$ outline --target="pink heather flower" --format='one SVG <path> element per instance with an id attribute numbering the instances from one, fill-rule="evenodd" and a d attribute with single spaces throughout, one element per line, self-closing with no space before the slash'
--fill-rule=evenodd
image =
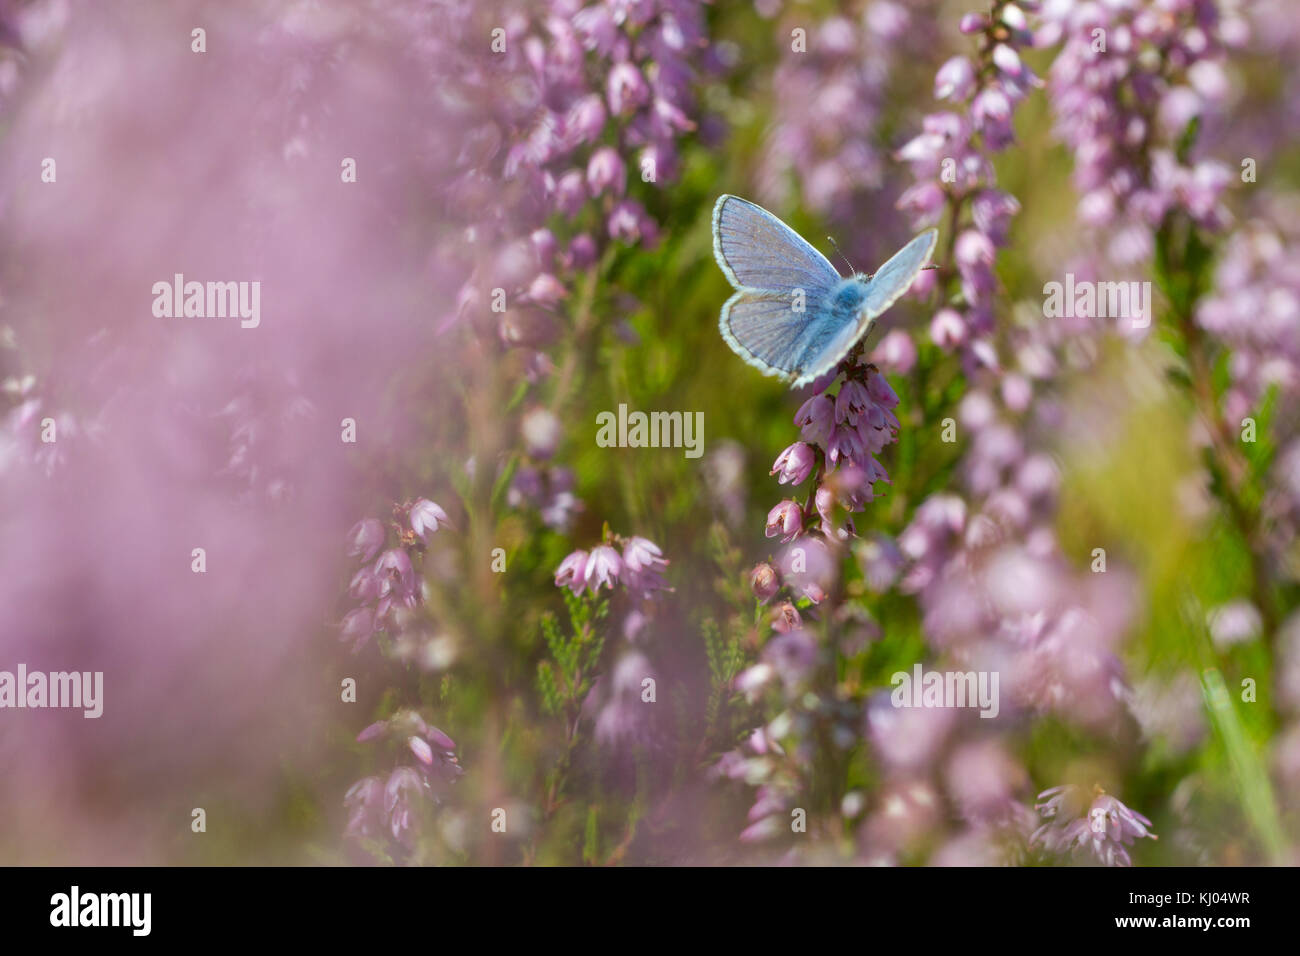
<path id="1" fill-rule="evenodd" d="M 374 839 L 379 835 L 377 828 L 383 814 L 384 790 L 383 782 L 379 777 L 371 776 L 358 781 L 351 786 L 345 795 L 344 804 L 350 813 L 345 833 L 350 837 Z"/>
<path id="2" fill-rule="evenodd" d="M 412 507 L 409 514 L 410 525 L 413 531 L 427 544 L 429 536 L 437 532 L 440 527 L 450 527 L 450 522 L 444 509 L 432 501 L 421 498 Z"/>
<path id="3" fill-rule="evenodd" d="M 623 553 L 623 561 L 626 567 L 634 572 L 666 566 L 667 562 L 662 556 L 662 551 L 657 545 L 647 539 L 635 535 L 625 543 Z"/>
<path id="4" fill-rule="evenodd" d="M 649 101 L 649 89 L 639 69 L 632 63 L 625 61 L 617 64 L 610 69 L 607 79 L 607 96 L 610 109 L 613 114 L 620 115 L 630 112 Z"/>
<path id="5" fill-rule="evenodd" d="M 414 823 L 414 804 L 425 791 L 425 782 L 416 770 L 410 767 L 400 767 L 392 772 L 384 789 L 384 807 L 390 816 L 390 825 L 393 838 L 405 844 L 410 842 L 412 838 L 411 830 Z"/>
<path id="6" fill-rule="evenodd" d="M 902 375 L 909 374 L 917 359 L 917 350 L 910 334 L 901 329 L 893 329 L 884 336 L 873 351 L 871 356 L 873 363 L 877 363 Z"/>
<path id="7" fill-rule="evenodd" d="M 368 603 L 378 598 L 381 590 L 381 582 L 371 565 L 365 565 L 356 572 L 351 581 L 348 592 L 350 597 L 363 603 Z"/>
<path id="8" fill-rule="evenodd" d="M 615 549 L 608 545 L 599 545 L 591 551 L 587 561 L 584 578 L 587 587 L 594 593 L 603 586 L 612 589 L 623 569 L 623 563 Z"/>
<path id="9" fill-rule="evenodd" d="M 604 103 L 598 94 L 592 93 L 581 98 L 570 107 L 565 120 L 564 127 L 567 141 L 570 146 L 575 147 L 585 143 L 592 143 L 598 141 L 605 126 L 607 116 Z"/>
<path id="10" fill-rule="evenodd" d="M 1013 47 L 1003 43 L 998 43 L 994 48 L 992 54 L 993 63 L 998 69 L 1012 77 L 1019 78 L 1024 70 L 1019 56 Z"/>
<path id="11" fill-rule="evenodd" d="M 782 542 L 788 542 L 798 536 L 802 530 L 802 515 L 799 504 L 787 498 L 774 507 L 769 513 L 765 533 L 767 538 L 782 535 Z"/>
<path id="12" fill-rule="evenodd" d="M 340 640 L 352 643 L 354 652 L 360 649 L 375 632 L 375 615 L 373 609 L 366 607 L 361 607 L 350 612 L 343 620 L 340 633 Z"/>
<path id="13" fill-rule="evenodd" d="M 381 720 L 370 724 L 359 733 L 356 738 L 356 742 L 367 742 L 378 738 L 385 734 L 389 726 L 389 721 Z"/>
<path id="14" fill-rule="evenodd" d="M 857 427 L 845 425 L 835 427 L 827 446 L 826 461 L 832 469 L 842 462 L 858 462 L 866 455 L 866 447 Z"/>
<path id="15" fill-rule="evenodd" d="M 417 601 L 416 578 L 410 558 L 405 549 L 397 548 L 384 552 L 375 566 L 375 574 L 380 578 L 380 614 L 385 613 L 393 601 L 412 608 Z"/>
<path id="16" fill-rule="evenodd" d="M 1002 244 L 1006 242 L 1011 219 L 1020 211 L 1020 204 L 1014 196 L 1000 190 L 990 188 L 979 190 L 972 201 L 972 214 L 976 227 L 995 244 Z"/>
<path id="17" fill-rule="evenodd" d="M 1007 94 L 997 87 L 991 86 L 981 91 L 973 100 L 971 106 L 971 114 L 976 126 L 983 134 L 990 149 L 1000 150 L 1011 143 L 1014 138 L 1011 122 L 1011 104 Z"/>
<path id="18" fill-rule="evenodd" d="M 941 186 L 933 180 L 925 180 L 910 187 L 898 198 L 896 205 L 898 209 L 913 213 L 914 220 L 918 226 L 929 225 L 937 221 L 946 201 L 946 194 Z"/>
<path id="19" fill-rule="evenodd" d="M 898 406 L 899 399 L 886 378 L 879 373 L 869 374 L 867 381 L 867 388 L 874 402 L 885 410 L 889 410 Z M 892 427 L 898 428 L 897 420 L 893 420 Z"/>
<path id="20" fill-rule="evenodd" d="M 383 545 L 386 536 L 383 525 L 378 519 L 368 518 L 357 523 L 348 533 L 348 556 L 359 557 L 361 561 L 366 562 L 375 556 Z"/>
<path id="21" fill-rule="evenodd" d="M 989 25 L 989 21 L 986 15 L 971 12 L 964 14 L 959 21 L 959 31 L 966 35 L 971 35 L 988 29 Z"/>
<path id="22" fill-rule="evenodd" d="M 840 423 L 847 422 L 851 425 L 856 425 L 860 416 L 864 413 L 871 403 L 871 399 L 866 387 L 859 381 L 850 379 L 842 386 L 835 400 L 835 422 Z"/>
<path id="23" fill-rule="evenodd" d="M 750 579 L 751 590 L 761 603 L 765 604 L 778 593 L 780 586 L 780 580 L 776 570 L 769 564 L 764 562 L 755 566 L 751 572 Z"/>
<path id="24" fill-rule="evenodd" d="M 584 550 L 575 550 L 565 557 L 557 569 L 554 582 L 557 587 L 568 586 L 575 595 L 580 595 L 585 588 L 588 553 Z"/>
<path id="25" fill-rule="evenodd" d="M 540 228 L 530 233 L 530 241 L 537 258 L 539 267 L 544 270 L 549 270 L 552 266 L 557 246 L 557 241 L 553 232 L 545 228 Z"/>
<path id="26" fill-rule="evenodd" d="M 794 424 L 800 426 L 803 439 L 807 442 L 825 447 L 828 443 L 835 423 L 835 402 L 827 395 L 818 395 L 807 400 L 795 414 Z"/>
<path id="27" fill-rule="evenodd" d="M 769 474 L 779 475 L 779 484 L 790 483 L 794 485 L 802 484 L 810 475 L 816 463 L 816 454 L 812 447 L 802 442 L 796 442 L 785 449 L 777 459 Z"/>
<path id="28" fill-rule="evenodd" d="M 626 169 L 624 161 L 612 147 L 602 147 L 594 152 L 589 161 L 587 171 L 587 184 L 592 197 L 598 197 L 609 189 L 615 196 L 622 196 L 626 187 Z"/>
<path id="29" fill-rule="evenodd" d="M 1151 821 L 1098 788 L 1096 795 L 1082 816 L 1062 825 L 1060 817 L 1078 813 L 1083 798 L 1075 786 L 1060 786 L 1041 792 L 1036 808 L 1046 821 L 1031 837 L 1031 843 L 1054 853 L 1068 851 L 1074 855 L 1083 850 L 1089 850 L 1096 860 L 1107 866 L 1130 866 L 1131 860 L 1126 848 L 1139 838 L 1158 839 L 1150 830 Z"/>
<path id="30" fill-rule="evenodd" d="M 597 257 L 597 247 L 592 237 L 586 233 L 580 233 L 571 240 L 566 256 L 568 267 L 574 269 L 583 269 L 593 264 Z"/>
<path id="31" fill-rule="evenodd" d="M 419 761 L 427 766 L 433 764 L 433 751 L 428 742 L 417 736 L 410 736 L 408 739 L 408 745 L 411 751 Z"/>
<path id="32" fill-rule="evenodd" d="M 548 273 L 539 273 L 532 281 L 527 291 L 527 298 L 538 305 L 545 307 L 553 307 L 566 297 L 568 292 L 564 285 L 554 276 Z"/>
<path id="33" fill-rule="evenodd" d="M 669 563 L 662 556 L 661 549 L 654 543 L 642 537 L 634 536 L 625 542 L 623 552 L 624 577 L 623 582 L 626 588 L 635 595 L 644 598 L 659 590 L 669 590 L 665 581 L 659 571 Z"/>
<path id="34" fill-rule="evenodd" d="M 573 218 L 583 207 L 587 198 L 583 174 L 578 170 L 570 170 L 561 176 L 555 184 L 553 195 L 555 205 L 558 210 L 568 218 Z"/>
<path id="35" fill-rule="evenodd" d="M 930 334 L 931 340 L 942 348 L 948 349 L 960 345 L 966 338 L 966 326 L 960 314 L 954 309 L 946 307 L 937 311 L 930 323 Z"/>
<path id="36" fill-rule="evenodd" d="M 771 626 L 779 633 L 787 633 L 802 626 L 802 619 L 796 607 L 788 601 L 783 603 L 771 612 Z"/>
<path id="37" fill-rule="evenodd" d="M 957 56 L 947 61 L 938 71 L 935 78 L 934 93 L 935 99 L 942 100 L 950 98 L 963 101 L 973 93 L 975 82 L 975 71 L 969 59 L 963 56 Z"/>
<path id="38" fill-rule="evenodd" d="M 651 245 L 657 237 L 657 227 L 653 219 L 649 217 L 641 203 L 631 199 L 625 199 L 616 204 L 610 214 L 607 223 L 607 228 L 611 238 L 632 243 L 643 242 Z"/>

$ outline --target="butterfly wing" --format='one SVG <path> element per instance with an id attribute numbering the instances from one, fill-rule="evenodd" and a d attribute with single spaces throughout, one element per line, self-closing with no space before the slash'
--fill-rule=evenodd
<path id="1" fill-rule="evenodd" d="M 713 233 L 715 258 L 731 283 L 738 289 L 757 289 L 787 294 L 798 288 L 809 291 L 829 289 L 840 281 L 840 275 L 826 258 L 780 219 L 757 205 L 732 195 L 723 195 L 717 200 L 713 215 Z"/>
<path id="2" fill-rule="evenodd" d="M 865 314 L 871 320 L 883 313 L 908 290 L 919 273 L 928 263 L 937 241 L 937 230 L 929 229 L 914 238 L 890 259 L 871 277 L 862 307 Z"/>
<path id="3" fill-rule="evenodd" d="M 725 303 L 720 316 L 720 331 L 727 344 L 749 364 L 768 374 L 789 380 L 801 373 L 800 360 L 807 354 L 809 336 L 817 330 L 825 315 L 822 305 L 842 278 L 827 259 L 782 221 L 759 206 L 731 195 L 722 195 L 714 207 L 713 232 L 715 258 L 730 282 L 739 290 Z"/>
<path id="4" fill-rule="evenodd" d="M 788 380 L 801 373 L 800 362 L 806 352 L 805 336 L 813 309 L 801 314 L 793 311 L 790 297 L 754 289 L 740 289 L 723 305 L 720 318 L 720 331 L 727 344 L 748 363 L 768 375 L 776 376 Z"/>

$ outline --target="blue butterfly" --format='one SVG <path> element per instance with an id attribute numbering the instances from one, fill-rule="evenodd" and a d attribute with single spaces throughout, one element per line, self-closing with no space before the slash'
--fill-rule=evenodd
<path id="1" fill-rule="evenodd" d="M 915 237 L 871 276 L 859 274 L 846 278 L 817 250 L 781 220 L 757 205 L 733 195 L 722 195 L 715 205 L 712 222 L 715 259 L 737 292 L 722 306 L 719 329 L 727 344 L 750 365 L 801 387 L 834 368 L 871 330 L 877 318 L 905 293 L 929 260 L 937 241 L 937 230 L 930 229 Z"/>

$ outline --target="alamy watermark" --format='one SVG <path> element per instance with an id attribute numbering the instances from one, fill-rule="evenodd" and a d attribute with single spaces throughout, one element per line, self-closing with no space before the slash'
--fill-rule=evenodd
<path id="1" fill-rule="evenodd" d="M 78 885 L 72 885 L 69 893 L 58 893 L 51 896 L 50 925 L 56 927 L 130 927 L 136 937 L 148 936 L 151 931 L 151 893 L 82 893 Z"/>
<path id="2" fill-rule="evenodd" d="M 596 417 L 597 430 L 596 443 L 598 447 L 659 448 L 663 447 L 684 448 L 686 458 L 699 458 L 703 453 L 704 412 L 627 412 L 627 404 L 619 404 L 617 415 L 610 411 L 600 412 Z"/>
<path id="3" fill-rule="evenodd" d="M 1044 316 L 1048 318 L 1107 318 L 1126 319 L 1132 322 L 1132 327 L 1138 329 L 1150 327 L 1152 317 L 1152 285 L 1150 281 L 1097 282 L 1089 280 L 1076 280 L 1073 273 L 1066 273 L 1064 283 L 1049 280 L 1044 286 Z"/>
<path id="4" fill-rule="evenodd" d="M 172 282 L 161 280 L 152 285 L 154 300 L 151 313 L 158 318 L 214 318 L 239 317 L 241 328 L 257 328 L 260 323 L 260 281 L 240 281 L 210 282 L 185 281 L 183 273 L 175 273 Z"/>
<path id="5" fill-rule="evenodd" d="M 979 707 L 981 718 L 996 718 L 1000 710 L 999 693 L 999 672 L 924 671 L 921 664 L 916 663 L 911 674 L 900 670 L 892 675 L 890 683 L 896 685 L 891 694 L 892 705 L 899 708 L 936 708 Z"/>
<path id="6" fill-rule="evenodd" d="M 99 718 L 103 712 L 103 672 L 56 672 L 28 671 L 25 664 L 19 663 L 16 672 L 0 671 L 0 709 L 9 708 L 30 709 L 61 708 L 83 709 L 85 718 Z"/>

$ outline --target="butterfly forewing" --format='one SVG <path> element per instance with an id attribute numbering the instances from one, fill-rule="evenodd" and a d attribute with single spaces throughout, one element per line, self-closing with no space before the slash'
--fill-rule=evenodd
<path id="1" fill-rule="evenodd" d="M 789 299 L 796 290 L 804 290 L 808 295 L 831 288 L 841 280 L 838 272 L 823 255 L 775 216 L 755 204 L 731 195 L 722 195 L 715 206 L 713 218 L 713 232 L 715 256 L 732 284 L 738 288 L 758 289 L 786 294 Z"/>
<path id="2" fill-rule="evenodd" d="M 914 238 L 889 260 L 872 276 L 862 308 L 874 319 L 885 311 L 908 290 L 916 277 L 929 261 L 937 239 L 937 230 L 930 229 Z"/>

